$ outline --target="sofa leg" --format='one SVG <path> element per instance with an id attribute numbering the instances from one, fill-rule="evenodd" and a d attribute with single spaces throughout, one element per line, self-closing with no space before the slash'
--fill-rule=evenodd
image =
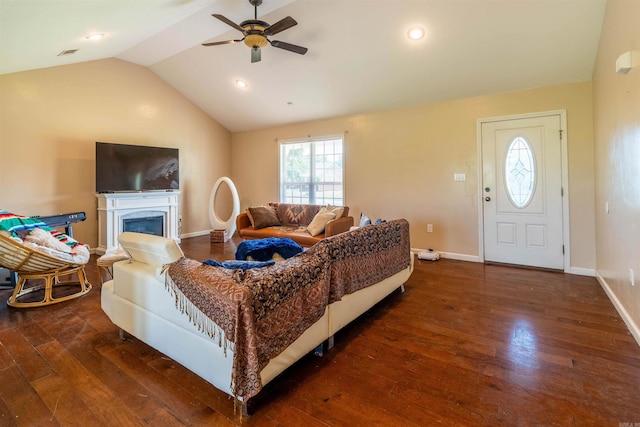
<path id="1" fill-rule="evenodd" d="M 327 350 L 331 350 L 334 347 L 335 343 L 334 339 L 334 335 L 331 335 L 327 340 Z"/>
<path id="2" fill-rule="evenodd" d="M 242 405 L 241 410 L 241 414 L 243 419 L 249 417 L 248 405 L 247 402 L 243 402 Z"/>
<path id="3" fill-rule="evenodd" d="M 235 405 L 234 413 L 238 413 L 235 411 L 239 411 L 241 419 L 245 419 L 249 417 L 248 406 L 248 400 L 233 399 L 235 400 L 234 407 Z"/>
<path id="4" fill-rule="evenodd" d="M 119 337 L 122 341 L 126 341 L 129 337 L 129 334 L 121 328 L 119 328 Z"/>
<path id="5" fill-rule="evenodd" d="M 402 284 L 399 289 L 400 289 L 400 292 L 403 293 L 405 292 L 405 288 L 404 284 Z"/>

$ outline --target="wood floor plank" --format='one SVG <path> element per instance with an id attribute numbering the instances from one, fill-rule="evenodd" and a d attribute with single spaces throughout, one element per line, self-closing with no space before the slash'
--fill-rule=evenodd
<path id="1" fill-rule="evenodd" d="M 25 319 L 20 326 L 20 330 L 22 334 L 25 338 L 32 346 L 36 346 L 49 341 L 55 339 L 49 335 L 42 327 L 43 324 L 39 321 L 30 319 Z"/>
<path id="2" fill-rule="evenodd" d="M 4 369 L 16 365 L 15 361 L 11 355 L 2 342 L 1 337 L 0 339 L 0 369 Z M 6 329 L 2 331 L 0 331 L 0 337 L 2 334 L 2 332 L 8 330 Z"/>
<path id="3" fill-rule="evenodd" d="M 0 397 L 3 402 L 3 418 L 7 421 L 7 425 L 30 426 L 55 426 L 59 425 L 39 395 L 32 387 L 29 381 L 18 366 L 12 366 L 0 370 Z M 8 413 L 4 412 L 7 409 Z"/>
<path id="4" fill-rule="evenodd" d="M 100 420 L 77 392 L 73 386 L 56 374 L 52 374 L 38 379 L 31 382 L 34 389 L 43 400 L 51 413 L 51 417 L 58 421 L 61 425 L 74 426 L 93 426 L 103 424 Z"/>
<path id="5" fill-rule="evenodd" d="M 18 329 L 6 329 L 0 333 L 0 342 L 10 356 L 26 377 L 30 381 L 52 373 L 51 368 L 47 362 L 31 344 L 27 340 L 23 334 Z"/>
<path id="6" fill-rule="evenodd" d="M 0 426 L 7 427 L 13 427 L 18 425 L 15 418 L 12 414 L 9 408 L 2 398 L 0 398 Z M 2 373 L 0 370 L 0 374 Z"/>

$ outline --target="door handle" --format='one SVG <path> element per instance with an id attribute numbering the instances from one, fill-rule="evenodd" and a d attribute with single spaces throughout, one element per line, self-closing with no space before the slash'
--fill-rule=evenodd
<path id="1" fill-rule="evenodd" d="M 485 201 L 489 202 L 490 200 L 491 202 L 491 197 L 487 196 L 486 198 L 485 196 Z"/>

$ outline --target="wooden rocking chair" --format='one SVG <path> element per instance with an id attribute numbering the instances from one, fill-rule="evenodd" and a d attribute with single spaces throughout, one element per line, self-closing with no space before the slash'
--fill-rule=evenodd
<path id="1" fill-rule="evenodd" d="M 0 233 L 0 266 L 18 273 L 18 279 L 12 295 L 7 302 L 9 306 L 21 308 L 45 306 L 79 297 L 89 292 L 92 286 L 86 279 L 84 268 L 84 264 L 76 264 L 72 262 L 59 259 L 26 246 Z M 26 295 L 44 289 L 43 299 L 38 301 L 19 301 Z M 78 290 L 70 294 L 66 292 L 62 295 L 55 297 L 54 292 L 54 287 L 64 287 L 72 288 L 78 287 Z M 42 284 L 25 287 L 28 280 L 38 280 L 45 282 Z M 75 274 L 77 281 L 72 279 Z M 67 280 L 61 281 L 61 277 Z"/>

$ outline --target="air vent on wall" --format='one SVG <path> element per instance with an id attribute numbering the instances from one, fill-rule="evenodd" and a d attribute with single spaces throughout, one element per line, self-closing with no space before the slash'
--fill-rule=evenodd
<path id="1" fill-rule="evenodd" d="M 57 56 L 64 56 L 71 55 L 77 52 L 80 49 L 72 49 L 68 50 L 64 50 L 60 52 Z"/>

